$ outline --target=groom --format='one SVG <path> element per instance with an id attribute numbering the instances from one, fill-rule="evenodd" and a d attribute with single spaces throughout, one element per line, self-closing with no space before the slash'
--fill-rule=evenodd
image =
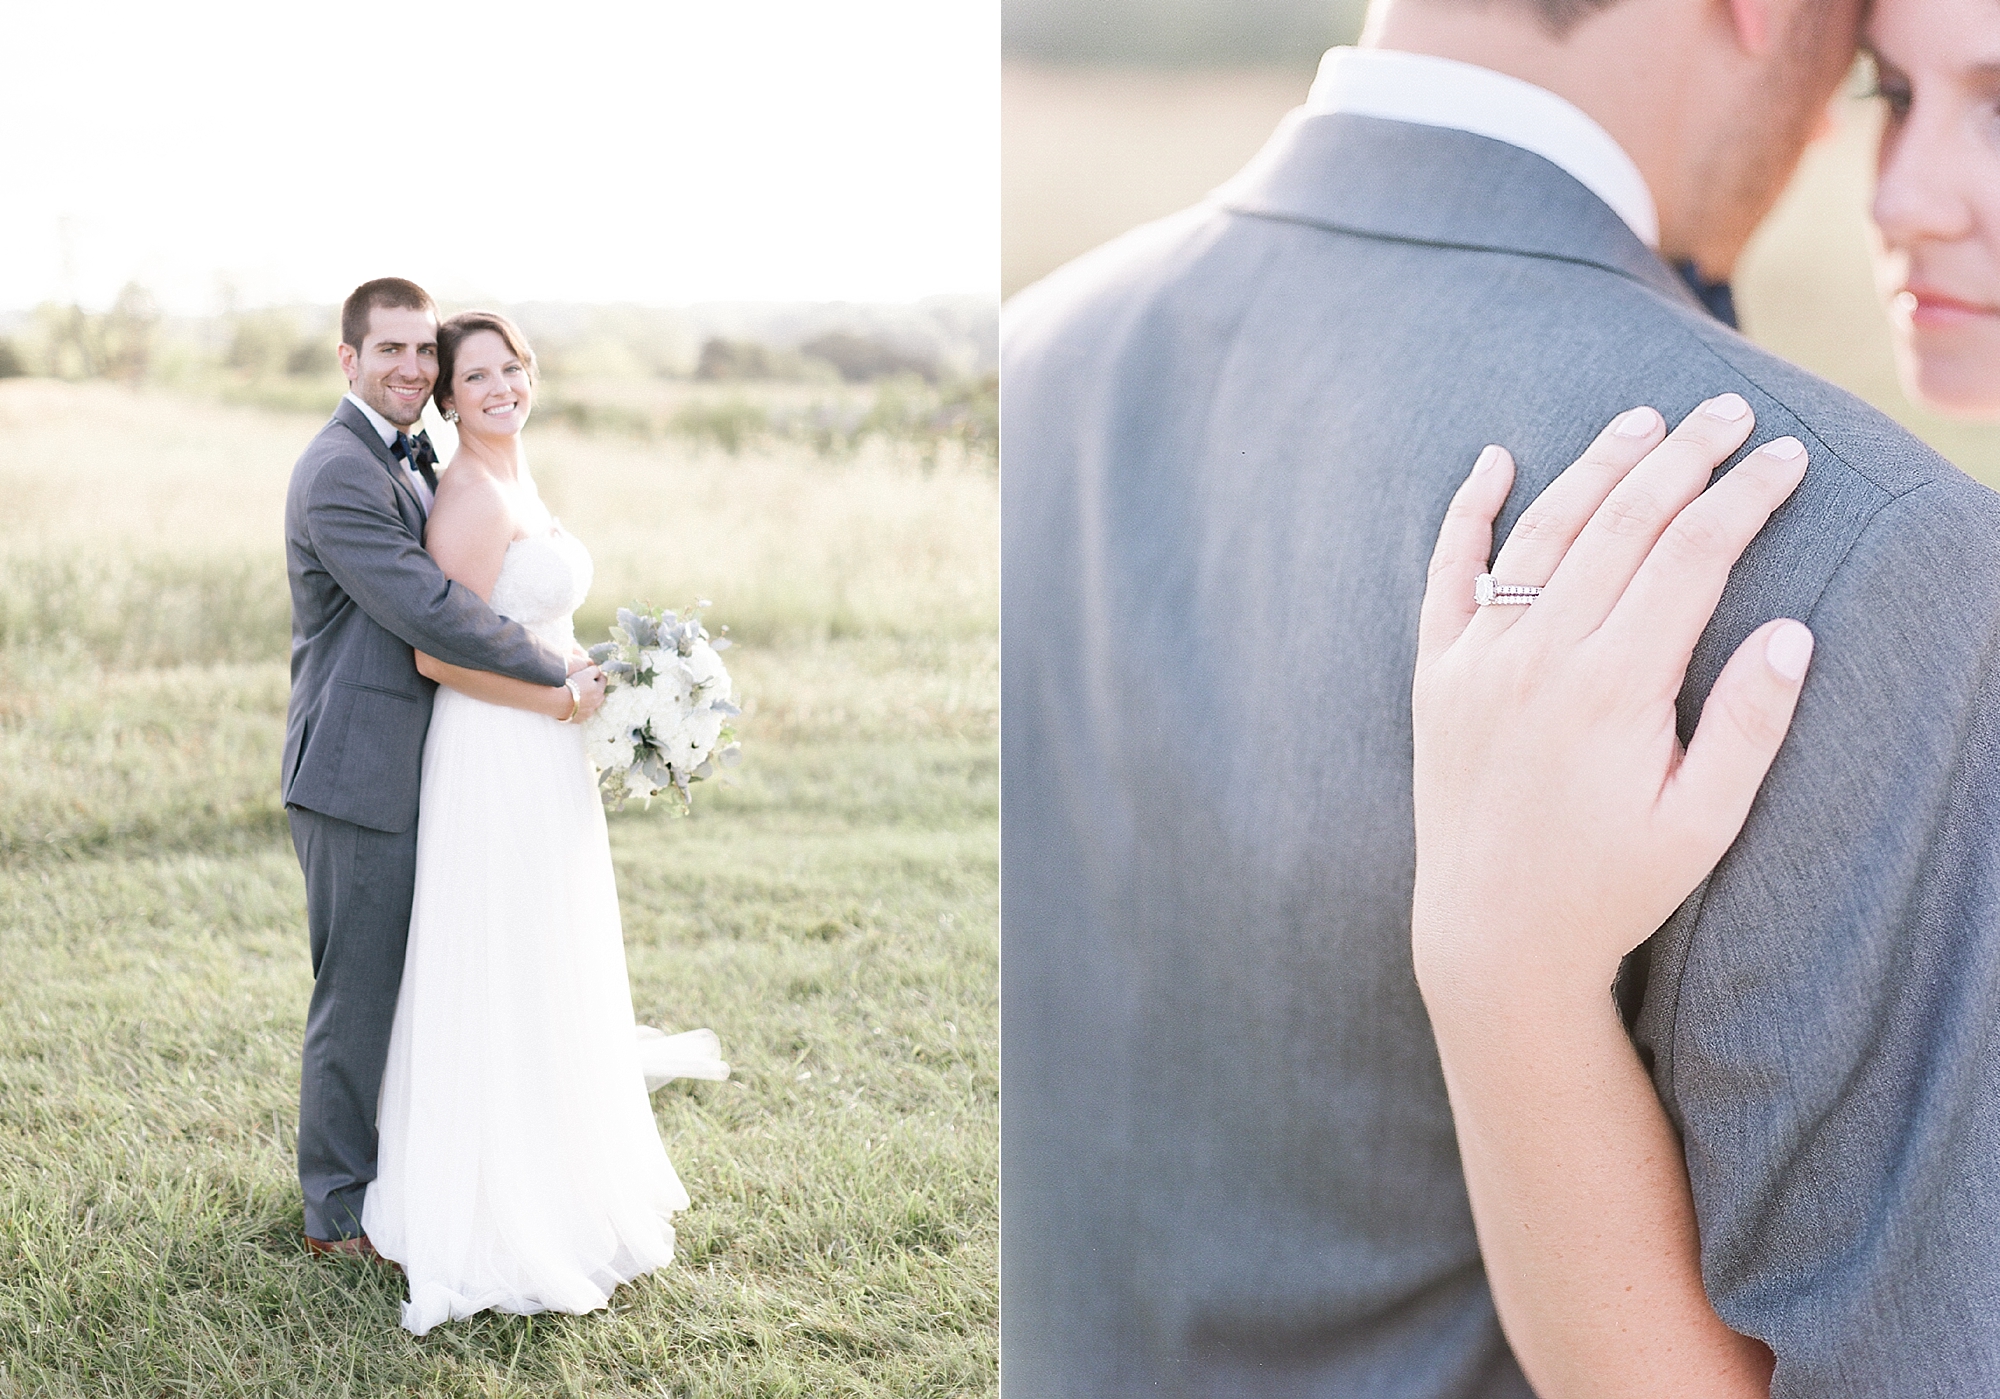
<path id="1" fill-rule="evenodd" d="M 601 678 L 570 680 L 571 663 L 439 571 L 421 544 L 436 481 L 428 437 L 410 433 L 437 381 L 437 318 L 431 298 L 413 282 L 387 277 L 357 287 L 342 307 L 339 359 L 351 389 L 294 467 L 287 496 L 285 530 L 293 622 L 291 693 L 282 771 L 283 798 L 305 881 L 314 984 L 303 1053 L 298 1145 L 307 1246 L 316 1252 L 373 1254 L 360 1224 L 366 1188 L 375 1175 L 377 1101 L 402 969 L 413 895 L 420 765 L 435 687 L 415 670 L 413 647 L 457 664 L 551 687 L 570 686 L 583 715 L 602 701 Z"/>
<path id="2" fill-rule="evenodd" d="M 1741 393 L 1758 415 L 1752 445 L 1791 433 L 1813 454 L 1806 481 L 1743 558 L 1687 675 L 1682 736 L 1735 644 L 1772 616 L 1808 619 L 1819 647 L 1790 738 L 1736 848 L 1620 981 L 1632 1031 L 1685 1145 L 1710 1296 L 1726 1322 L 1772 1348 L 1775 1396 L 2000 1393 L 2000 780 L 2000 510 L 1993 497 L 1857 400 L 1762 352 L 1719 322 L 1727 273 L 1787 179 L 1853 54 L 1861 0 L 1377 0 L 1363 48 L 1331 53 L 1309 98 L 1243 173 L 1204 204 L 1097 250 L 1015 299 L 1005 359 L 1003 755 L 1003 1370 L 1008 1395 L 1529 1396 L 1495 1320 L 1456 1156 L 1452 1119 L 1408 954 L 1413 851 L 1409 695 L 1424 569 L 1448 499 L 1487 441 L 1510 446 L 1522 467 L 1499 533 L 1618 411 L 1649 402 L 1674 422 L 1711 394 Z"/>

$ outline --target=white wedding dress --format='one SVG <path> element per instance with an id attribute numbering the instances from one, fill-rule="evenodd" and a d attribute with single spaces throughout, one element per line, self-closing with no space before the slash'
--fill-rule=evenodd
<path id="1" fill-rule="evenodd" d="M 666 1036 L 635 1026 L 605 820 L 579 727 L 439 689 L 423 757 L 415 895 L 407 954 L 380 1098 L 378 1176 L 366 1193 L 362 1226 L 379 1253 L 403 1266 L 410 1289 L 402 1324 L 413 1333 L 484 1310 L 585 1312 L 603 1307 L 615 1286 L 671 1261 L 674 1237 L 670 1217 L 689 1202 L 657 1132 L 648 1091 L 671 1076 L 726 1077 L 712 1032 Z M 511 543 L 490 600 L 495 611 L 522 623 L 561 653 L 574 644 L 571 617 L 590 585 L 588 552 L 558 527 Z"/>

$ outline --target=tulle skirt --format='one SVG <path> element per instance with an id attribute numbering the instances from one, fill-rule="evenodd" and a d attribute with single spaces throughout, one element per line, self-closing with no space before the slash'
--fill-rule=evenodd
<path id="1" fill-rule="evenodd" d="M 605 820 L 577 728 L 440 689 L 424 754 L 415 895 L 407 955 L 380 1101 L 378 1175 L 366 1194 L 362 1225 L 378 1251 L 403 1266 L 410 1287 L 402 1324 L 419 1336 L 439 1322 L 485 1310 L 586 1312 L 604 1306 L 615 1286 L 671 1261 L 674 1237 L 670 1216 L 689 1201 L 656 1131 L 647 1075 L 723 1077 L 712 1034 L 650 1037 L 648 1065 L 633 1015 Z"/>

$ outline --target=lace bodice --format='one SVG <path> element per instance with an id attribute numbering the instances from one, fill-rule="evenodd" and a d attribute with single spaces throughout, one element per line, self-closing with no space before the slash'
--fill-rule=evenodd
<path id="1" fill-rule="evenodd" d="M 575 642 L 571 617 L 586 596 L 593 577 L 592 561 L 585 547 L 557 523 L 546 533 L 515 540 L 509 546 L 490 598 L 493 611 L 520 623 L 557 650 L 566 652 Z"/>

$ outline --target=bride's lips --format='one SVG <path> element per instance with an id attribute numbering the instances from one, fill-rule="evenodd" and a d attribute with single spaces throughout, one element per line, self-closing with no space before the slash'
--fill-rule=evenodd
<path id="1" fill-rule="evenodd" d="M 1912 285 L 1897 293 L 1897 304 L 1910 318 L 1913 326 L 1922 329 L 1946 329 L 1970 324 L 1980 319 L 2000 318 L 2000 307 L 1969 302 L 1920 285 Z"/>

